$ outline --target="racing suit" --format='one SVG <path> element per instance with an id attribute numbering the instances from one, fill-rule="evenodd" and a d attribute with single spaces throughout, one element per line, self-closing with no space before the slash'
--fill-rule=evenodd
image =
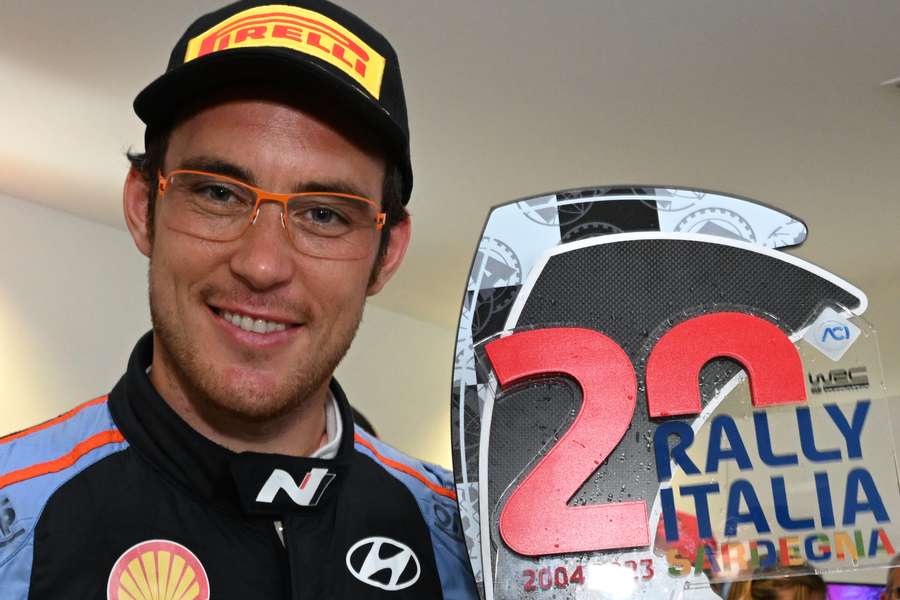
<path id="1" fill-rule="evenodd" d="M 41 425 L 0 439 L 0 596 L 3 600 L 48 599 L 182 600 L 351 599 L 477 599 L 456 508 L 451 476 L 440 467 L 413 460 L 353 426 L 349 403 L 335 381 L 330 385 L 342 426 L 334 458 L 303 458 L 226 450 L 192 430 L 158 395 L 147 374 L 153 352 L 150 333 L 137 343 L 125 374 L 111 392 Z"/>

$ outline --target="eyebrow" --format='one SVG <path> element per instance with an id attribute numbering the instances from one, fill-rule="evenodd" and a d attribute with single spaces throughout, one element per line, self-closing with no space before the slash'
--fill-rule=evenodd
<path id="1" fill-rule="evenodd" d="M 185 159 L 178 164 L 177 169 L 204 171 L 233 178 L 258 187 L 257 180 L 251 171 L 233 163 L 217 158 L 200 156 Z M 371 199 L 369 195 L 353 184 L 342 180 L 314 180 L 299 183 L 293 187 L 291 193 L 316 192 L 326 192 L 353 195 Z"/>
<path id="2" fill-rule="evenodd" d="M 184 169 L 189 170 L 204 171 L 237 179 L 255 186 L 255 178 L 252 172 L 237 165 L 220 159 L 200 156 L 185 159 L 178 164 L 176 170 Z"/>
<path id="3" fill-rule="evenodd" d="M 306 192 L 326 192 L 358 196 L 370 199 L 369 195 L 364 192 L 357 187 L 347 182 L 336 180 L 324 180 L 320 181 L 312 180 L 303 183 L 297 186 L 294 191 L 299 193 Z"/>

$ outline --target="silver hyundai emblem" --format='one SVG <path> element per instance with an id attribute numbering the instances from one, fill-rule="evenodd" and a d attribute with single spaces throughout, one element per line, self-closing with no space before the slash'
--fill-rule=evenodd
<path id="1" fill-rule="evenodd" d="M 421 570 L 419 560 L 412 550 L 406 545 L 391 539 L 382 537 L 369 537 L 356 542 L 346 554 L 346 564 L 349 571 L 359 580 L 369 585 L 390 591 L 402 590 L 411 586 L 418 580 Z"/>

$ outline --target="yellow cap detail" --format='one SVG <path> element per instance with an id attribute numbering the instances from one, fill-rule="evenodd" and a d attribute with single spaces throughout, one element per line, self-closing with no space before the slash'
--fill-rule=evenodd
<path id="1" fill-rule="evenodd" d="M 385 63 L 385 59 L 350 31 L 331 19 L 313 11 L 297 7 L 277 4 L 257 7 L 240 12 L 225 20 L 190 40 L 185 57 L 185 63 L 208 54 L 233 48 L 278 47 L 290 49 L 312 56 L 337 68 L 352 78 L 376 98 L 379 98 Z"/>

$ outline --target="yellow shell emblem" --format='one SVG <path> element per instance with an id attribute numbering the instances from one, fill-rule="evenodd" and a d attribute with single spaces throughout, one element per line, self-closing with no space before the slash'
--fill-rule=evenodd
<path id="1" fill-rule="evenodd" d="M 199 560 L 192 552 L 182 545 L 166 540 L 149 540 L 134 546 L 121 555 L 111 570 L 107 588 L 108 600 L 210 600 L 210 587 L 206 572 Z"/>

